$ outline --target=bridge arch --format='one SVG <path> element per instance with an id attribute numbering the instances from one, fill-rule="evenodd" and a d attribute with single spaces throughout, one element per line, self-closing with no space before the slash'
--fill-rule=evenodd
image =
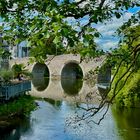
<path id="1" fill-rule="evenodd" d="M 65 62 L 60 71 L 61 78 L 82 78 L 83 76 L 83 70 L 79 64 L 79 62 L 75 60 L 72 60 Z"/>
<path id="2" fill-rule="evenodd" d="M 50 74 L 49 69 L 46 64 L 37 63 L 33 66 L 32 71 L 33 78 L 32 79 L 32 83 L 38 92 L 39 91 L 43 91 L 48 87 L 49 83 L 49 78 Z"/>
<path id="3" fill-rule="evenodd" d="M 33 78 L 34 77 L 49 77 L 50 75 L 49 69 L 47 65 L 45 64 L 37 63 L 33 66 L 32 71 Z"/>
<path id="4" fill-rule="evenodd" d="M 110 87 L 111 77 L 111 67 L 107 64 L 105 64 L 101 66 L 98 74 L 97 80 L 97 84 L 99 93 L 103 99 L 106 98 L 106 94 L 109 92 L 108 88 Z"/>

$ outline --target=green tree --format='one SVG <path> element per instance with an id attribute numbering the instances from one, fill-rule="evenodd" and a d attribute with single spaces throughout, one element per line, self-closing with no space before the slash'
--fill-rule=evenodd
<path id="1" fill-rule="evenodd" d="M 111 66 L 112 68 L 113 73 L 113 77 L 111 81 L 110 87 L 107 92 L 106 92 L 99 105 L 88 108 L 89 107 L 82 107 L 78 104 L 79 108 L 85 110 L 86 114 L 79 117 L 78 115 L 78 120 L 75 119 L 75 122 L 78 122 L 82 120 L 87 120 L 89 119 L 89 122 L 94 122 L 94 121 L 90 119 L 92 117 L 97 113 L 103 109 L 104 106 L 105 108 L 103 115 L 96 123 L 99 124 L 104 117 L 108 110 L 111 103 L 117 102 L 119 106 L 120 107 L 124 106 L 129 107 L 139 107 L 140 97 L 140 88 L 139 84 L 140 80 L 140 25 L 130 26 L 132 27 L 127 27 L 123 25 L 118 31 L 118 33 L 121 37 L 121 39 L 118 48 L 112 51 L 112 53 L 107 57 L 106 64 Z"/>
<path id="2" fill-rule="evenodd" d="M 126 95 L 131 89 L 135 88 L 133 89 L 139 88 L 138 83 L 140 79 L 139 73 L 140 67 L 140 25 L 136 25 L 138 26 L 135 26 L 123 29 L 122 33 L 121 31 L 121 37 L 123 34 L 123 38 L 120 42 L 120 47 L 112 52 L 112 56 L 108 59 L 109 63 L 113 65 L 114 67 L 114 76 L 112 80 L 111 86 L 111 90 L 110 92 L 111 96 L 111 100 L 113 100 L 116 96 L 119 97 L 122 105 L 126 105 L 124 102 L 125 98 L 122 92 L 122 90 Z M 140 95 L 137 95 L 140 92 L 135 92 L 137 93 L 134 93 L 138 98 Z M 135 102 L 134 104 L 132 101 L 131 106 L 135 106 Z M 126 86 L 127 90 L 123 91 L 125 89 Z M 134 86 L 137 85 L 136 87 Z"/>
<path id="3" fill-rule="evenodd" d="M 3 28 L 4 39 L 9 40 L 15 44 L 19 43 L 21 41 L 26 39 L 28 41 L 28 45 L 32 47 L 32 55 L 39 61 L 46 59 L 46 54 L 55 54 L 58 49 L 60 53 L 72 50 L 69 48 L 73 47 L 73 51 L 77 51 L 77 47 L 80 48 L 78 51 L 85 56 L 86 54 L 91 56 L 95 56 L 96 52 L 97 45 L 96 45 L 94 40 L 100 36 L 100 34 L 94 26 L 96 24 L 101 22 L 102 23 L 108 20 L 115 16 L 119 19 L 123 14 L 123 13 L 131 7 L 138 6 L 140 5 L 139 0 L 132 1 L 130 0 L 126 1 L 126 0 L 120 1 L 122 0 L 110 0 L 112 1 L 104 0 L 99 1 L 97 0 L 88 0 L 90 1 L 82 0 L 76 1 L 66 0 L 62 1 L 56 0 L 50 0 L 52 1 L 46 0 L 42 1 L 38 0 L 34 1 L 26 0 L 12 0 L 8 1 L 2 0 L 0 2 L 0 14 L 6 24 L 4 24 L 6 30 Z M 88 22 L 83 25 L 80 20 L 86 17 L 88 18 Z M 70 24 L 70 19 L 74 19 L 74 23 Z M 64 41 L 66 39 L 67 44 L 64 48 Z M 36 52 L 39 52 L 37 58 L 36 56 Z M 134 21 L 139 20 L 137 17 Z"/>

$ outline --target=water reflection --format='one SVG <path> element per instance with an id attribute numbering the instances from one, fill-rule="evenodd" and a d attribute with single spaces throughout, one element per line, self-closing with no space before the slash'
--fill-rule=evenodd
<path id="1" fill-rule="evenodd" d="M 139 124 L 140 109 L 123 109 L 125 110 L 120 109 L 112 108 L 112 113 L 110 109 L 107 114 L 99 126 L 94 124 L 93 124 L 89 128 L 89 124 L 83 124 L 79 127 L 77 132 L 73 129 L 66 127 L 65 120 L 70 117 L 76 115 L 77 109 L 81 116 L 83 113 L 82 109 L 77 108 L 77 101 L 80 105 L 82 101 L 83 106 L 91 107 L 93 105 L 98 105 L 98 98 L 96 93 L 97 91 L 97 87 L 88 86 L 85 81 L 79 80 L 75 77 L 69 77 L 61 78 L 61 80 L 51 79 L 46 78 L 42 77 L 42 79 L 38 78 L 33 78 L 32 82 L 33 86 L 31 93 L 33 96 L 37 96 L 44 99 L 36 100 L 39 107 L 36 111 L 32 112 L 31 117 L 29 122 L 25 125 L 23 124 L 19 125 L 20 123 L 9 131 L 5 131 L 7 134 L 7 136 L 1 134 L 0 138 L 4 138 L 4 140 L 45 140 L 91 140 L 137 140 L 140 136 L 140 122 Z M 99 91 L 103 98 L 106 93 L 106 89 L 98 88 Z M 85 97 L 92 97 L 92 101 L 87 105 L 87 101 Z M 97 119 L 101 118 L 102 113 L 98 113 L 96 116 Z M 67 74 L 64 70 L 64 75 Z M 30 121 L 32 122 L 30 128 Z M 68 68 L 72 66 L 70 64 Z M 72 75 L 73 71 L 70 71 Z"/>
<path id="2" fill-rule="evenodd" d="M 37 102 L 39 106 L 39 108 L 33 112 L 32 113 L 30 118 L 26 119 L 21 119 L 15 118 L 16 122 L 15 125 L 7 129 L 2 129 L 0 126 L 0 140 L 55 140 L 138 140 L 140 137 L 140 122 L 139 124 L 140 109 L 118 109 L 114 107 L 110 110 L 102 121 L 100 125 L 96 125 L 94 124 L 90 125 L 82 124 L 82 126 L 79 126 L 78 130 L 72 129 L 69 127 L 66 128 L 65 121 L 68 117 L 75 115 L 75 111 L 77 108 L 75 104 L 70 102 L 54 100 L 50 99 L 44 99 L 42 100 L 38 100 Z M 116 123 L 116 128 L 115 126 Z"/>
<path id="3" fill-rule="evenodd" d="M 83 81 L 80 79 L 71 78 L 65 79 L 67 78 L 62 78 L 61 80 L 61 84 L 63 89 L 66 94 L 71 95 L 73 96 L 78 94 L 81 89 L 83 85 Z"/>
<path id="4" fill-rule="evenodd" d="M 112 112 L 114 119 L 115 120 L 118 132 L 118 134 L 120 137 L 120 139 L 127 140 L 138 140 L 140 137 L 140 120 L 139 122 L 140 114 L 140 109 L 136 108 L 125 108 L 121 109 L 117 107 L 113 106 L 115 107 L 112 107 Z"/>
<path id="5" fill-rule="evenodd" d="M 32 79 L 32 83 L 34 87 L 35 87 L 37 91 L 43 91 L 48 87 L 49 83 L 49 78 L 42 77 L 38 78 L 36 78 L 36 77 Z"/>
<path id="6" fill-rule="evenodd" d="M 61 80 L 57 79 L 50 79 L 48 87 L 46 87 L 46 89 L 42 91 L 37 91 L 35 86 L 34 88 L 34 82 L 32 85 L 32 90 L 30 92 L 31 95 L 36 97 L 43 98 L 47 98 L 57 100 L 63 100 L 73 102 L 87 102 L 87 101 L 91 103 L 97 103 L 99 102 L 101 98 L 98 93 L 97 91 L 97 87 L 96 86 L 92 87 L 92 88 L 88 86 L 88 84 L 84 81 L 80 79 L 71 78 L 67 79 L 61 78 Z M 87 93 L 88 95 L 89 98 L 87 98 Z M 39 83 L 39 80 L 36 81 Z M 91 99 L 92 96 L 92 101 Z"/>
<path id="7" fill-rule="evenodd" d="M 59 100 L 57 95 L 59 94 L 55 89 L 55 96 L 56 96 L 55 100 L 48 98 L 44 98 L 36 101 L 39 107 L 38 109 L 32 112 L 30 118 L 28 119 L 22 119 L 13 126 L 7 130 L 1 130 L 0 128 L 0 140 L 138 140 L 140 137 L 140 122 L 139 124 L 140 109 L 120 109 L 113 107 L 112 106 L 112 110 L 109 110 L 105 117 L 102 121 L 100 125 L 95 125 L 93 122 L 91 125 L 84 123 L 78 127 L 78 130 L 66 126 L 66 124 L 65 120 L 66 120 L 71 117 L 74 116 L 77 111 L 77 109 L 80 114 L 84 113 L 78 108 L 77 107 L 77 103 L 73 102 L 70 101 L 72 100 L 64 101 L 63 99 Z M 79 105 L 86 106 L 86 104 L 84 103 L 79 103 Z M 100 113 L 95 117 L 99 118 L 101 117 Z M 69 96 L 72 98 L 74 97 Z M 90 107 L 89 104 L 88 107 Z"/>
<path id="8" fill-rule="evenodd" d="M 2 126 L 4 127 L 0 126 L 0 140 L 19 140 L 23 134 L 30 130 L 31 130 L 30 123 L 30 118 L 21 118 L 17 117 L 11 120 L 12 124 L 12 125 L 8 127 Z"/>
<path id="9" fill-rule="evenodd" d="M 107 93 L 108 95 L 108 91 L 110 90 L 98 87 L 98 89 L 99 93 L 103 100 L 104 98 L 105 100 Z"/>
<path id="10" fill-rule="evenodd" d="M 50 99 L 48 98 L 46 98 L 43 100 L 49 103 L 55 107 L 56 108 L 60 108 L 62 104 L 62 101 Z"/>
<path id="11" fill-rule="evenodd" d="M 52 100 L 50 101 L 39 100 L 37 103 L 39 106 L 39 108 L 33 112 L 32 112 L 30 120 L 32 120 L 31 126 L 31 130 L 27 130 L 29 131 L 23 134 L 21 134 L 20 140 L 118 140 L 116 135 L 112 132 L 114 132 L 114 127 L 113 122 L 108 115 L 103 121 L 102 124 L 98 126 L 99 125 L 92 124 L 92 127 L 91 127 L 85 123 L 83 123 L 81 127 L 80 125 L 77 130 L 70 127 L 67 127 L 66 124 L 65 120 L 69 118 L 70 117 L 75 115 L 76 107 L 75 103 L 73 103 L 62 101 L 58 102 L 62 105 L 56 105 L 57 102 Z M 13 140 L 17 140 L 19 139 L 15 139 Z"/>

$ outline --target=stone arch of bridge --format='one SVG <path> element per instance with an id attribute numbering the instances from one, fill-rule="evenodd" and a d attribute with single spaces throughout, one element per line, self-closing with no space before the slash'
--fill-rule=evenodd
<path id="1" fill-rule="evenodd" d="M 32 72 L 33 78 L 32 79 L 32 83 L 38 92 L 43 91 L 47 88 L 49 84 L 49 80 L 50 74 L 49 69 L 46 64 L 37 63 L 36 62 L 32 68 Z"/>
<path id="2" fill-rule="evenodd" d="M 83 69 L 79 64 L 79 62 L 75 60 L 68 60 L 70 61 L 66 61 L 62 66 L 60 70 L 59 75 L 63 78 L 68 77 L 79 78 L 83 77 L 84 70 Z"/>
<path id="3" fill-rule="evenodd" d="M 32 68 L 32 71 L 33 77 L 49 77 L 50 76 L 50 72 L 49 67 L 45 64 L 37 63 L 36 62 Z"/>

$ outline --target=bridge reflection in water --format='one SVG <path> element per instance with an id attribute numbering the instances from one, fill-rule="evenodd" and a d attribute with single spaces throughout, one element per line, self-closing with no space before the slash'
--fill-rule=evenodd
<path id="1" fill-rule="evenodd" d="M 70 97 L 73 96 L 75 97 L 77 102 L 87 102 L 87 97 L 89 97 L 89 93 L 91 97 L 92 95 L 90 102 L 92 102 L 94 103 L 100 100 L 103 96 L 99 96 L 98 92 L 100 91 L 98 85 L 95 84 L 91 86 L 89 82 L 88 84 L 87 82 L 82 80 L 83 76 L 83 72 L 81 66 L 75 61 L 71 61 L 67 63 L 66 63 L 62 69 L 61 72 L 61 77 L 51 78 L 49 78 L 49 75 L 50 75 L 48 67 L 44 64 L 39 64 L 39 63 L 35 65 L 32 72 L 33 74 L 32 84 L 32 88 L 31 95 L 43 98 L 48 98 L 56 100 L 66 100 L 70 101 L 74 99 L 72 98 Z M 108 70 L 107 68 L 106 72 L 99 74 L 97 79 L 92 79 L 96 81 L 93 83 L 98 83 L 96 82 L 102 83 L 105 81 L 109 81 L 110 79 L 110 74 L 108 75 L 105 74 L 109 71 Z M 105 75 L 103 79 L 102 75 Z M 46 75 L 48 78 L 45 78 Z"/>
<path id="2" fill-rule="evenodd" d="M 61 74 L 61 85 L 65 93 L 69 95 L 73 95 L 73 96 L 78 94 L 82 87 L 83 83 L 82 79 L 83 77 L 83 73 L 81 67 L 75 62 L 71 62 L 67 64 L 63 67 Z"/>
<path id="3" fill-rule="evenodd" d="M 67 79 L 63 78 L 61 80 L 61 84 L 63 89 L 66 94 L 71 95 L 73 96 L 78 94 L 80 91 L 82 87 L 83 83 L 82 79 L 75 79 L 71 78 Z"/>
<path id="4" fill-rule="evenodd" d="M 66 79 L 62 78 L 61 80 L 59 79 L 52 79 L 46 80 L 50 82 L 45 84 L 48 86 L 42 91 L 37 91 L 37 89 L 38 88 L 34 87 L 34 81 L 32 81 L 32 90 L 30 92 L 31 95 L 36 97 L 43 98 L 47 98 L 57 100 L 63 101 L 62 100 L 74 102 L 87 102 L 87 98 L 86 98 L 89 93 L 90 95 L 92 91 L 93 100 L 89 101 L 88 99 L 88 101 L 94 103 L 98 102 L 101 98 L 97 93 L 98 93 L 98 90 L 96 85 L 91 88 L 92 87 L 85 82 L 87 81 L 83 81 L 79 79 Z M 43 87 L 45 86 L 43 85 L 42 85 Z"/>
<path id="5" fill-rule="evenodd" d="M 33 86 L 35 87 L 38 92 L 44 91 L 48 86 L 49 82 L 49 78 L 41 77 L 39 78 L 33 78 L 32 81 Z"/>

